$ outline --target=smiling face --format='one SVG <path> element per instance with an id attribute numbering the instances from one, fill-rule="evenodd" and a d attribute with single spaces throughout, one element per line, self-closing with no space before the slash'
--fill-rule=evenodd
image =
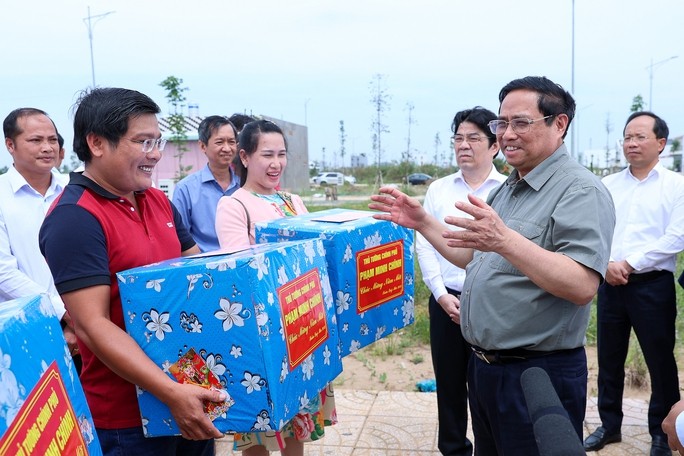
<path id="1" fill-rule="evenodd" d="M 51 170 L 57 163 L 59 151 L 57 132 L 53 123 L 47 116 L 40 114 L 34 114 L 19 117 L 16 122 L 19 132 L 14 139 L 6 138 L 5 142 L 8 150 L 12 156 L 15 168 L 24 176 L 31 175 L 50 174 Z"/>
<path id="2" fill-rule="evenodd" d="M 475 124 L 466 120 L 460 124 L 455 134 L 458 137 L 462 137 L 466 140 L 460 143 L 454 142 L 454 146 L 457 164 L 465 174 L 472 173 L 487 172 L 491 170 L 493 157 L 497 154 L 499 147 L 496 141 L 490 147 L 488 136 Z M 476 140 L 471 142 L 470 140 Z"/>
<path id="3" fill-rule="evenodd" d="M 287 165 L 287 152 L 283 136 L 279 133 L 270 132 L 260 134 L 256 150 L 251 155 L 247 155 L 244 150 L 240 150 L 240 157 L 247 170 L 247 176 L 244 189 L 261 194 L 274 194 L 279 183 L 283 172 Z"/>
<path id="4" fill-rule="evenodd" d="M 120 196 L 132 198 L 133 192 L 144 190 L 152 186 L 152 170 L 161 157 L 161 153 L 156 146 L 148 153 L 142 152 L 142 146 L 140 142 L 149 139 L 157 139 L 161 137 L 156 114 L 142 114 L 129 119 L 127 132 L 123 136 L 115 147 L 103 138 L 92 133 L 88 135 L 87 139 L 93 158 L 86 166 L 86 172 L 99 184 L 110 192 Z"/>
<path id="5" fill-rule="evenodd" d="M 658 163 L 660 154 L 665 146 L 666 140 L 665 138 L 656 139 L 654 131 L 655 119 L 649 116 L 637 116 L 627 124 L 624 131 L 624 137 L 631 139 L 623 143 L 623 152 L 633 174 L 638 177 L 647 175 L 654 166 Z"/>
<path id="6" fill-rule="evenodd" d="M 237 150 L 237 143 L 233 127 L 229 124 L 224 124 L 213 131 L 206 145 L 200 140 L 200 147 L 207 157 L 209 163 L 210 169 L 228 169 L 234 158 Z"/>
<path id="7" fill-rule="evenodd" d="M 563 142 L 562 138 L 568 124 L 568 117 L 564 113 L 551 117 L 552 124 L 548 126 L 545 120 L 539 120 L 531 124 L 529 131 L 522 133 L 515 133 L 510 125 L 503 133 L 496 136 L 508 163 L 516 169 L 521 177 L 523 177 L 557 150 Z M 545 116 L 539 111 L 538 104 L 539 93 L 529 90 L 514 90 L 505 97 L 501 104 L 499 112 L 499 119 L 509 121 L 516 118 L 539 119 Z"/>

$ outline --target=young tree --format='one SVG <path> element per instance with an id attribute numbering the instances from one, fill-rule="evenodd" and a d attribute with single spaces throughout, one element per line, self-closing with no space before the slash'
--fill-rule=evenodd
<path id="1" fill-rule="evenodd" d="M 439 149 L 441 145 L 441 141 L 440 137 L 439 132 L 437 132 L 434 139 L 435 154 L 434 157 L 434 164 L 439 167 Z"/>
<path id="2" fill-rule="evenodd" d="M 167 91 L 166 97 L 173 109 L 168 118 L 169 127 L 171 131 L 170 142 L 175 145 L 176 153 L 175 157 L 178 159 L 178 169 L 174 180 L 177 182 L 187 176 L 192 168 L 192 166 L 183 166 L 182 161 L 183 156 L 188 150 L 186 143 L 188 138 L 185 126 L 185 117 L 182 111 L 183 104 L 186 100 L 185 93 L 189 89 L 186 87 L 182 87 L 183 80 L 174 76 L 169 76 L 159 84 L 162 87 Z"/>
<path id="3" fill-rule="evenodd" d="M 342 165 L 341 166 L 343 170 L 345 165 L 344 158 L 346 151 L 345 147 L 346 137 L 345 129 L 343 120 L 339 120 L 340 128 L 339 127 L 340 134 L 340 156 L 342 161 Z"/>
<path id="4" fill-rule="evenodd" d="M 411 170 L 412 159 L 411 150 L 411 126 L 417 122 L 414 119 L 412 114 L 415 107 L 411 102 L 407 102 L 406 106 L 406 110 L 408 110 L 407 129 L 407 146 L 406 150 L 403 154 L 402 163 L 404 182 L 408 182 L 408 175 Z"/>
<path id="5" fill-rule="evenodd" d="M 605 168 L 609 168 L 610 166 L 610 162 L 609 164 L 610 158 L 609 159 L 610 146 L 610 139 L 609 139 L 611 131 L 613 130 L 612 125 L 610 121 L 610 115 L 608 112 L 606 115 L 605 131 L 606 129 L 606 141 L 605 164 Z"/>
<path id="6" fill-rule="evenodd" d="M 384 117 L 385 113 L 389 108 L 389 104 L 391 97 L 387 92 L 385 84 L 385 75 L 379 74 L 375 74 L 370 84 L 371 98 L 375 113 L 371 128 L 373 132 L 373 143 L 376 161 L 377 175 L 377 184 L 382 184 L 382 175 L 380 169 L 380 165 L 382 161 L 382 133 L 387 133 L 390 131 L 388 127 L 384 122 Z"/>
<path id="7" fill-rule="evenodd" d="M 645 106 L 643 98 L 639 93 L 638 95 L 633 98 L 632 105 L 630 109 L 630 112 L 636 112 L 643 111 Z"/>
<path id="8" fill-rule="evenodd" d="M 673 156 L 673 161 L 674 161 L 673 165 L 674 171 L 681 172 L 682 170 L 682 154 L 680 153 L 678 154 L 676 153 L 682 150 L 682 145 L 680 137 L 672 139 L 671 147 L 670 151 Z"/>

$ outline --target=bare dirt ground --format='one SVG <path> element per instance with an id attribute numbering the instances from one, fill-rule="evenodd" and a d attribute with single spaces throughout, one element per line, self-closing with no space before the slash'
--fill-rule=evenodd
<path id="1" fill-rule="evenodd" d="M 335 389 L 376 390 L 399 391 L 416 391 L 416 383 L 422 380 L 434 379 L 429 345 L 404 348 L 402 355 L 379 355 L 386 351 L 375 346 L 385 341 L 381 340 L 375 344 L 365 348 L 354 354 L 343 358 L 343 371 L 334 383 Z M 596 355 L 596 347 L 589 346 L 587 350 L 587 355 L 589 372 L 587 392 L 589 396 L 597 396 L 597 375 L 598 371 Z M 648 399 L 650 395 L 650 389 L 647 385 L 640 388 L 627 386 L 625 390 L 625 397 L 640 399 Z"/>

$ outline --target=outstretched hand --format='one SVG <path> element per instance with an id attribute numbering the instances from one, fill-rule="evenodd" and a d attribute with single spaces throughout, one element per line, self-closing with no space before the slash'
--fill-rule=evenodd
<path id="1" fill-rule="evenodd" d="M 375 219 L 390 221 L 410 229 L 419 229 L 423 222 L 427 214 L 418 200 L 407 195 L 393 187 L 380 187 L 378 195 L 370 195 L 373 202 L 368 205 L 370 209 L 382 212 L 373 216 Z"/>
<path id="2" fill-rule="evenodd" d="M 509 240 L 508 234 L 510 230 L 501 219 L 493 208 L 483 200 L 469 193 L 468 197 L 469 203 L 461 201 L 454 203 L 458 209 L 472 216 L 472 219 L 459 217 L 449 216 L 445 218 L 445 223 L 461 228 L 461 230 L 444 232 L 443 236 L 448 239 L 447 244 L 452 247 L 468 248 L 483 251 L 492 251 L 501 253 Z"/>

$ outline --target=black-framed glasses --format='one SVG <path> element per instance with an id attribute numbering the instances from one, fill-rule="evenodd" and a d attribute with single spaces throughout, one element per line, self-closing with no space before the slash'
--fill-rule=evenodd
<path id="1" fill-rule="evenodd" d="M 486 136 L 479 135 L 479 134 L 474 133 L 472 134 L 463 135 L 457 134 L 452 137 L 454 144 L 459 145 L 466 142 L 472 145 L 488 140 Z"/>
<path id="2" fill-rule="evenodd" d="M 628 135 L 618 140 L 620 147 L 624 147 L 626 145 L 631 142 L 633 142 L 638 145 L 639 145 L 645 142 L 651 138 L 644 135 L 639 135 L 631 136 L 633 135 Z"/>
<path id="3" fill-rule="evenodd" d="M 556 115 L 548 115 L 539 119 L 519 118 L 515 118 L 510 121 L 506 121 L 498 119 L 490 121 L 488 124 L 489 129 L 493 134 L 500 135 L 504 134 L 510 124 L 511 129 L 516 133 L 528 133 L 532 124 L 539 121 L 553 117 Z"/>
<path id="4" fill-rule="evenodd" d="M 140 144 L 142 152 L 146 154 L 152 151 L 156 145 L 157 149 L 158 147 L 159 153 L 163 151 L 167 142 L 167 140 L 163 138 L 154 139 L 136 140 L 125 138 L 134 143 Z"/>

